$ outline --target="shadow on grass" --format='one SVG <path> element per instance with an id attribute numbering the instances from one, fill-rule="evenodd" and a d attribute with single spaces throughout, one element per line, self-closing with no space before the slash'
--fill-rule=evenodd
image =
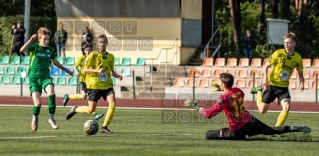
<path id="1" fill-rule="evenodd" d="M 294 142 L 319 142 L 319 138 L 316 136 L 311 136 L 311 134 L 296 133 L 294 134 L 286 134 L 280 137 L 268 136 L 261 135 L 259 136 L 248 137 L 243 141 L 277 141 Z"/>

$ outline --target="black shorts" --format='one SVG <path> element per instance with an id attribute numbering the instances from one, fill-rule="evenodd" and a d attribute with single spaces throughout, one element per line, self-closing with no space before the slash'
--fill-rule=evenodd
<path id="1" fill-rule="evenodd" d="M 268 89 L 263 91 L 263 95 L 262 102 L 268 104 L 269 104 L 275 100 L 277 97 L 278 99 L 278 106 L 282 100 L 288 98 L 290 98 L 290 93 L 288 88 L 272 86 L 269 86 Z"/>
<path id="2" fill-rule="evenodd" d="M 102 97 L 104 100 L 105 101 L 109 95 L 113 94 L 115 95 L 114 89 L 112 88 L 110 88 L 106 90 L 100 90 L 88 89 L 88 96 L 89 101 L 93 101 L 96 102 Z"/>
<path id="3" fill-rule="evenodd" d="M 266 134 L 273 133 L 274 129 L 270 127 L 256 118 L 252 117 L 250 121 L 248 122 L 243 126 L 240 129 L 233 131 L 228 128 L 224 128 L 219 130 L 210 130 L 206 132 L 206 138 L 209 139 L 223 139 L 236 140 L 240 140 L 245 139 L 246 135 L 251 136 L 257 135 L 260 134 Z"/>
<path id="4" fill-rule="evenodd" d="M 85 93 L 88 93 L 88 90 L 85 82 L 80 82 L 81 88 Z"/>

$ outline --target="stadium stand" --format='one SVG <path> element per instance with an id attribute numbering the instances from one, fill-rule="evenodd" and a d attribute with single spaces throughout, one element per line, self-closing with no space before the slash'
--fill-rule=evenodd
<path id="1" fill-rule="evenodd" d="M 237 58 L 228 58 L 227 60 L 226 67 L 235 67 L 239 64 L 236 63 L 238 62 Z"/>
<path id="2" fill-rule="evenodd" d="M 251 67 L 258 67 L 256 68 L 262 67 L 262 59 L 260 58 L 253 58 L 251 62 L 250 68 Z"/>
<path id="3" fill-rule="evenodd" d="M 214 64 L 214 58 L 205 58 L 202 65 L 200 66 L 208 67 L 212 67 Z"/>
<path id="4" fill-rule="evenodd" d="M 310 68 L 311 66 L 311 59 L 307 58 L 303 58 L 302 60 L 303 64 L 303 67 L 306 68 Z"/>
<path id="5" fill-rule="evenodd" d="M 242 58 L 239 60 L 239 64 L 238 67 L 248 67 L 249 65 L 249 58 Z"/>

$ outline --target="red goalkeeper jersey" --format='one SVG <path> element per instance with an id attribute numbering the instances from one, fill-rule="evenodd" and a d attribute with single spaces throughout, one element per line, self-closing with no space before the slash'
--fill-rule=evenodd
<path id="1" fill-rule="evenodd" d="M 232 89 L 220 96 L 219 98 L 210 109 L 208 109 L 202 108 L 200 112 L 202 114 L 207 118 L 211 118 L 216 115 L 222 111 L 224 111 L 225 114 L 229 125 L 229 129 L 233 131 L 237 130 L 247 123 L 248 121 L 249 123 L 252 116 L 245 108 L 244 105 L 244 93 L 241 89 L 237 88 L 232 88 Z"/>

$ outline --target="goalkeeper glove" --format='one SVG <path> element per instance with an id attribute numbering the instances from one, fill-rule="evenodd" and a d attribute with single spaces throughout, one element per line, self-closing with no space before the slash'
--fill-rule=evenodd
<path id="1" fill-rule="evenodd" d="M 197 102 L 189 99 L 184 102 L 184 106 L 187 106 L 197 110 L 199 110 L 201 106 L 199 106 Z"/>
<path id="2" fill-rule="evenodd" d="M 219 85 L 215 82 L 211 82 L 211 84 L 210 85 L 214 87 L 215 87 L 214 92 L 219 91 L 221 91 L 220 86 L 221 85 Z"/>

